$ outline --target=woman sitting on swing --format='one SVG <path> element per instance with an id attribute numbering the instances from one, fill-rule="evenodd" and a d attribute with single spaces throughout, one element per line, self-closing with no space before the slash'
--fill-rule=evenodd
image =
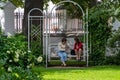
<path id="1" fill-rule="evenodd" d="M 61 42 L 58 43 L 58 47 L 59 51 L 58 52 L 58 56 L 59 56 L 62 63 L 61 65 L 64 66 L 66 66 L 66 63 L 65 63 L 67 60 L 67 54 L 66 50 L 71 47 L 69 45 L 67 42 L 67 39 L 66 38 L 62 38 Z"/>
<path id="2" fill-rule="evenodd" d="M 75 37 L 74 40 L 75 41 L 74 45 L 74 49 L 76 56 L 76 60 L 82 60 L 80 59 L 82 54 L 83 49 L 83 45 L 82 42 L 77 38 L 79 37 Z"/>

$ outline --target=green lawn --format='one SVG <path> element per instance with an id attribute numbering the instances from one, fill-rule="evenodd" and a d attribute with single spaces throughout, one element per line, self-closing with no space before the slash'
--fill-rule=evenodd
<path id="1" fill-rule="evenodd" d="M 35 67 L 33 70 L 37 72 L 42 72 L 44 80 L 120 80 L 120 66 L 95 66 L 97 67 L 93 67 L 79 68 L 49 68 Z"/>

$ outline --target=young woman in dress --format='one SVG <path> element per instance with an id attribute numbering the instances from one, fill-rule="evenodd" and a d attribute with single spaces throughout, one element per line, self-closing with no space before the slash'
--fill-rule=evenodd
<path id="1" fill-rule="evenodd" d="M 79 37 L 75 37 L 74 40 L 75 41 L 74 45 L 74 49 L 76 56 L 76 60 L 80 60 L 82 54 L 83 48 L 83 46 L 82 42 L 77 38 Z"/>

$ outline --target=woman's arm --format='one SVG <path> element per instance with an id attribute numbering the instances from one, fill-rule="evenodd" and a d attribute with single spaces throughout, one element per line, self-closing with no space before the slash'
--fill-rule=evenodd
<path id="1" fill-rule="evenodd" d="M 62 51 L 65 51 L 66 48 L 64 44 L 63 46 L 62 43 L 59 43 L 58 45 L 58 49 Z"/>

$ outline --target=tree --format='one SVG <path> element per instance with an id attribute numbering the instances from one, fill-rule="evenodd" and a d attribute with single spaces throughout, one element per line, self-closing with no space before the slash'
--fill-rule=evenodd
<path id="1" fill-rule="evenodd" d="M 104 64 L 105 58 L 106 45 L 108 40 L 111 36 L 112 32 L 111 34 L 112 31 L 111 30 L 112 26 L 108 26 L 108 20 L 110 17 L 114 17 L 119 15 L 114 15 L 115 13 L 118 14 L 117 13 L 116 9 L 120 10 L 118 9 L 119 5 L 117 1 L 119 0 L 110 1 L 112 0 L 104 0 L 104 1 L 100 3 L 94 7 L 89 10 L 89 33 L 91 44 L 91 53 L 89 58 L 91 62 L 93 62 L 94 65 L 99 65 Z"/>
<path id="2" fill-rule="evenodd" d="M 23 25 L 23 34 L 27 36 L 27 31 L 28 23 L 27 25 L 28 21 L 28 12 L 33 8 L 41 8 L 39 9 L 43 10 L 43 0 L 25 0 L 25 5 L 24 10 L 25 8 L 24 12 L 24 16 Z M 38 16 L 42 16 L 42 13 L 40 13 L 40 15 L 38 11 L 34 11 L 31 15 L 34 15 L 32 16 L 37 15 Z M 32 23 L 36 23 L 36 24 L 38 23 L 34 22 Z"/>

